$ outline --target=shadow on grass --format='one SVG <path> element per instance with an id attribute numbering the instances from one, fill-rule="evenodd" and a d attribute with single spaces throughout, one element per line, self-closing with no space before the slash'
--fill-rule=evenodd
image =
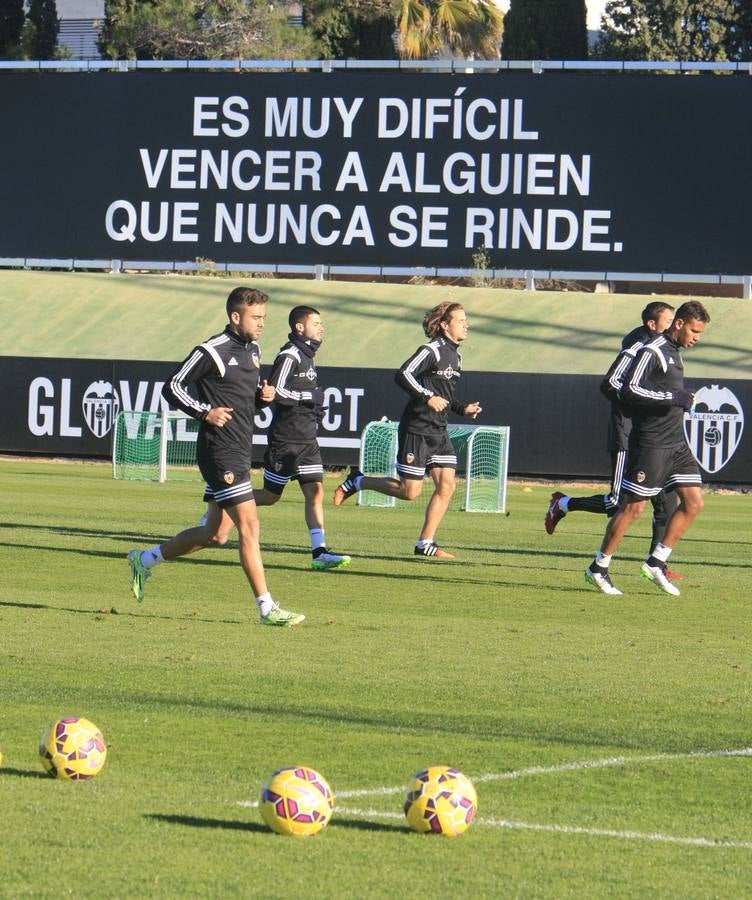
<path id="1" fill-rule="evenodd" d="M 40 771 L 24 770 L 6 767 L 2 767 L 0 770 L 0 776 L 5 776 L 25 778 L 41 779 L 50 780 L 51 776 L 45 772 Z"/>
<path id="2" fill-rule="evenodd" d="M 259 823 L 246 821 L 217 819 L 183 815 L 150 813 L 145 814 L 145 818 L 166 823 L 196 828 L 219 829 L 272 834 L 269 828 Z M 334 818 L 327 827 L 336 829 L 341 828 L 375 832 L 376 831 L 404 833 L 409 831 L 408 826 L 402 826 L 370 821 L 364 819 Z"/>
<path id="3" fill-rule="evenodd" d="M 145 619 L 144 618 L 167 621 L 182 621 L 209 624 L 217 624 L 240 625 L 246 624 L 246 620 L 211 619 L 198 617 L 193 615 L 179 616 L 156 615 L 150 611 L 121 612 L 114 608 L 90 609 L 77 609 L 32 602 L 10 601 L 0 600 L 0 608 L 7 607 L 26 609 L 44 610 L 103 618 L 110 615 L 128 618 Z"/>
<path id="4" fill-rule="evenodd" d="M 137 533 L 65 525 L 49 525 L 33 524 L 26 522 L 15 522 L 1 521 L 0 529 L 37 531 L 70 536 L 76 535 L 87 537 L 120 541 L 149 543 L 166 540 L 164 535 Z"/>
<path id="5" fill-rule="evenodd" d="M 180 815 L 151 813 L 153 814 L 145 814 L 145 818 L 170 824 L 199 828 L 219 829 L 269 833 L 269 829 L 259 823 L 234 820 L 226 820 Z"/>
<path id="6" fill-rule="evenodd" d="M 344 818 L 333 818 L 327 827 L 335 829 L 339 828 L 360 830 L 374 832 L 386 832 L 409 833 L 411 829 L 406 825 L 391 824 L 380 822 L 370 821 L 366 819 Z"/>

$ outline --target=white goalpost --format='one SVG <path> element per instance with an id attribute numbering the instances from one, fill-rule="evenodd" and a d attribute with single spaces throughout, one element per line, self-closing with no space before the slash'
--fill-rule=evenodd
<path id="1" fill-rule="evenodd" d="M 196 467 L 196 444 L 199 422 L 181 412 L 161 410 L 156 412 L 144 411 L 122 411 L 118 414 L 113 431 L 112 458 L 113 478 L 127 480 L 147 480 L 163 482 L 168 480 L 200 480 Z"/>
<path id="2" fill-rule="evenodd" d="M 505 426 L 454 424 L 448 427 L 449 436 L 458 459 L 457 474 L 457 487 L 449 509 L 471 512 L 506 512 L 507 477 L 510 428 Z M 396 477 L 396 459 L 398 439 L 398 422 L 382 420 L 368 423 L 362 433 L 359 468 L 364 474 L 385 477 Z M 427 479 L 420 500 L 409 502 L 372 491 L 359 491 L 357 503 L 362 506 L 404 508 L 427 502 L 432 489 Z"/>

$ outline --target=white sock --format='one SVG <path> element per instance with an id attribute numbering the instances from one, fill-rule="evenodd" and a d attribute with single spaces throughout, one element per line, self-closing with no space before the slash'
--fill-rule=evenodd
<path id="1" fill-rule="evenodd" d="M 416 548 L 422 549 L 426 546 L 434 543 L 433 538 L 429 538 L 425 539 L 421 539 L 417 541 Z"/>
<path id="2" fill-rule="evenodd" d="M 255 598 L 259 612 L 262 617 L 267 615 L 273 609 L 275 605 L 273 600 L 271 594 L 268 592 Z"/>
<path id="3" fill-rule="evenodd" d="M 164 561 L 161 550 L 161 546 L 158 545 L 142 552 L 140 558 L 141 563 L 145 568 L 149 569 Z"/>
<path id="4" fill-rule="evenodd" d="M 612 555 L 608 555 L 604 554 L 600 551 L 598 551 L 595 558 L 595 561 L 597 565 L 603 568 L 608 568 L 612 559 Z"/>
<path id="5" fill-rule="evenodd" d="M 361 474 L 356 477 L 353 482 L 354 485 L 357 490 L 361 490 L 361 486 L 362 480 L 365 476 Z"/>
<path id="6" fill-rule="evenodd" d="M 662 543 L 659 542 L 652 551 L 651 555 L 665 564 L 672 552 L 672 548 L 667 547 Z"/>
<path id="7" fill-rule="evenodd" d="M 325 546 L 325 534 L 323 528 L 313 528 L 309 530 L 312 551 Z"/>
<path id="8" fill-rule="evenodd" d="M 571 498 L 567 496 L 563 496 L 565 497 L 560 498 L 558 502 L 558 507 L 561 512 L 566 514 L 568 511 L 569 503 Z"/>

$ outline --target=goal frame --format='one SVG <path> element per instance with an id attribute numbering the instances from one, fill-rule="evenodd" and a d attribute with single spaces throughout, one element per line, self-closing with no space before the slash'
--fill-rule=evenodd
<path id="1" fill-rule="evenodd" d="M 189 421 L 194 418 L 180 411 L 162 408 L 158 411 L 152 410 L 123 410 L 119 412 L 113 430 L 112 453 L 113 478 L 127 480 L 148 480 L 163 483 L 168 480 L 168 471 L 167 454 L 171 431 L 170 424 L 182 421 Z M 118 475 L 118 467 L 124 464 L 118 460 L 118 455 L 122 448 L 122 441 L 118 442 L 118 436 L 122 434 L 127 435 L 127 427 L 120 427 L 126 416 L 153 416 L 158 418 L 158 422 L 153 426 L 155 431 L 159 428 L 159 447 L 158 460 L 155 467 L 156 477 L 140 479 L 129 479 L 126 475 Z M 195 453 L 192 465 L 195 465 Z"/>
<path id="2" fill-rule="evenodd" d="M 511 429 L 507 426 L 472 424 L 461 423 L 448 425 L 449 436 L 469 433 L 467 444 L 467 470 L 464 484 L 462 510 L 468 512 L 506 513 L 508 474 L 508 460 Z M 498 464 L 499 470 L 495 509 L 482 509 L 474 507 L 472 497 L 473 480 L 470 475 L 475 444 L 482 436 L 495 433 L 500 435 L 501 451 Z M 388 429 L 389 442 L 387 470 L 383 474 L 387 477 L 397 478 L 396 461 L 398 445 L 398 423 L 385 418 L 367 423 L 362 432 L 359 456 L 359 469 L 366 474 L 366 453 L 368 445 L 368 436 L 371 431 Z M 378 499 L 365 502 L 363 498 L 364 491 L 358 491 L 357 505 L 374 508 L 397 508 L 396 498 L 388 495 L 378 495 Z"/>

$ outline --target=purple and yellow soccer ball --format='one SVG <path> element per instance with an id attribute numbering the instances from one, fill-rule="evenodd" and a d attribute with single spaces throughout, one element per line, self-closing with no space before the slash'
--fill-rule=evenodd
<path id="1" fill-rule="evenodd" d="M 330 820 L 334 807 L 334 796 L 326 780 L 316 771 L 308 767 L 294 766 L 279 769 L 272 774 L 261 789 L 259 803 L 261 816 L 267 826 L 275 833 L 294 836 L 310 836 L 322 831 Z"/>
<path id="2" fill-rule="evenodd" d="M 91 780 L 103 769 L 107 754 L 107 748 L 101 732 L 91 721 L 82 717 L 66 717 L 56 721 L 47 728 L 40 739 L 39 752 L 43 768 L 52 776 L 67 780 Z"/>
<path id="3" fill-rule="evenodd" d="M 472 822 L 477 812 L 477 794 L 471 781 L 460 770 L 447 766 L 435 765 L 416 773 L 408 786 L 404 808 L 404 812 L 410 828 L 416 832 L 438 834 L 445 836 L 457 836 L 465 832 Z"/>

